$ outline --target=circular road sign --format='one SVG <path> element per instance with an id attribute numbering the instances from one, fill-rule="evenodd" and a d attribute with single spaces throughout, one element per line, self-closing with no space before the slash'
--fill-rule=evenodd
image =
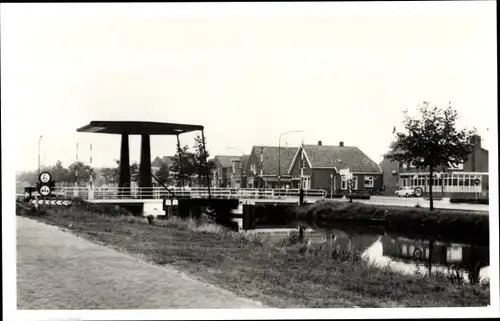
<path id="1" fill-rule="evenodd" d="M 41 174 L 40 172 L 39 179 L 40 181 L 45 184 L 49 182 L 50 182 L 51 178 L 51 177 L 50 173 L 46 172 L 42 172 Z"/>
<path id="2" fill-rule="evenodd" d="M 415 196 L 420 197 L 423 195 L 423 189 L 420 187 L 416 187 L 414 191 Z"/>
<path id="3" fill-rule="evenodd" d="M 51 188 L 49 186 L 45 185 L 44 185 L 40 187 L 39 191 L 40 195 L 44 196 L 48 196 L 51 192 Z"/>

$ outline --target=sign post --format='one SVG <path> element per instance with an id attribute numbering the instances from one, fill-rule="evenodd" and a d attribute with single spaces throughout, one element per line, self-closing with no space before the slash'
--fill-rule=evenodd
<path id="1" fill-rule="evenodd" d="M 44 211 L 46 211 L 47 206 L 46 201 L 46 197 L 51 194 L 51 174 L 48 172 L 43 171 L 45 172 L 40 173 L 39 178 L 39 182 L 38 193 L 42 196 L 43 196 L 44 207 Z"/>

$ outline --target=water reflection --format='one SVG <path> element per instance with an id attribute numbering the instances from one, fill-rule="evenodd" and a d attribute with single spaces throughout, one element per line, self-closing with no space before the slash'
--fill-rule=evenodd
<path id="1" fill-rule="evenodd" d="M 380 266 L 387 266 L 397 272 L 408 274 L 420 273 L 425 274 L 439 272 L 449 277 L 453 276 L 461 278 L 466 282 L 476 283 L 482 280 L 489 279 L 489 247 L 445 242 L 438 240 L 424 240 L 409 238 L 399 235 L 379 234 L 354 232 L 348 228 L 323 230 L 305 230 L 304 239 L 307 245 L 326 243 L 336 248 L 356 250 L 361 251 L 364 258 Z M 277 242 L 289 236 L 294 229 L 271 229 L 267 230 L 256 230 L 257 233 L 267 233 L 271 241 Z"/>

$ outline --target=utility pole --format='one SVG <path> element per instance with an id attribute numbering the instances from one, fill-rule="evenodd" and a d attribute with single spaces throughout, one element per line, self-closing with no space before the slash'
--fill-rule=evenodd
<path id="1" fill-rule="evenodd" d="M 43 136 L 44 135 L 40 135 L 38 145 L 38 175 L 40 175 L 40 156 L 41 158 L 40 154 L 40 150 L 41 140 Z"/>

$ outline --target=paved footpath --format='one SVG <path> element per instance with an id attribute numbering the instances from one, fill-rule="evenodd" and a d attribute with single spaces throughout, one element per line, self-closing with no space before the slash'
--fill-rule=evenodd
<path id="1" fill-rule="evenodd" d="M 262 304 L 246 299 L 240 298 L 229 292 L 195 280 L 172 268 L 155 266 L 126 255 L 90 242 L 57 228 L 22 217 L 17 217 L 17 294 L 18 310 L 37 309 L 59 309 L 63 310 L 82 309 L 160 309 L 183 308 L 263 308 Z"/>

